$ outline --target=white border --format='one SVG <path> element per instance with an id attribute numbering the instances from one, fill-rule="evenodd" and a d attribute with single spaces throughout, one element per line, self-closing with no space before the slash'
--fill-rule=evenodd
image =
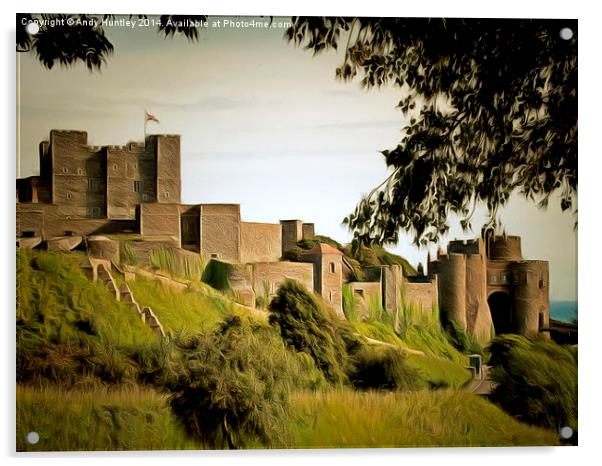
<path id="1" fill-rule="evenodd" d="M 450 465 L 477 462 L 492 465 L 514 463 L 544 463 L 548 465 L 591 464 L 600 461 L 597 454 L 602 444 L 600 423 L 601 419 L 599 396 L 601 384 L 596 338 L 602 329 L 600 317 L 602 310 L 596 291 L 600 288 L 600 276 L 597 271 L 600 246 L 597 214 L 601 196 L 599 191 L 602 153 L 599 139 L 602 103 L 600 97 L 600 29 L 599 16 L 593 1 L 562 1 L 528 2 L 524 0 L 497 2 L 459 0 L 449 1 L 396 1 L 388 6 L 385 2 L 349 0 L 337 5 L 318 0 L 309 0 L 288 4 L 274 0 L 190 2 L 172 0 L 163 3 L 140 0 L 91 2 L 34 0 L 21 2 L 13 8 L 3 1 L 1 20 L 4 43 L 0 64 L 4 107 L 1 129 L 3 173 L 2 227 L 2 280 L 4 303 L 2 315 L 3 381 L 0 385 L 3 417 L 0 427 L 1 452 L 10 465 L 16 458 L 14 452 L 14 316 L 12 312 L 15 292 L 14 263 L 15 93 L 14 16 L 16 12 L 163 13 L 196 13 L 203 14 L 264 15 L 413 16 L 579 18 L 579 86 L 580 150 L 579 241 L 580 373 L 579 448 L 522 448 L 367 450 L 208 452 L 108 453 L 21 455 L 20 464 L 43 460 L 44 465 L 86 463 L 106 465 L 106 461 L 141 460 L 148 464 L 163 464 L 169 459 L 179 464 L 208 463 L 257 465 L 285 463 L 289 466 L 320 462 L 339 462 L 347 464 L 364 464 L 373 462 Z"/>

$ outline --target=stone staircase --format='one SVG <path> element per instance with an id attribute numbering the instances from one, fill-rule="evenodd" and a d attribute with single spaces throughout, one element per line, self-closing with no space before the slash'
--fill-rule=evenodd
<path id="1" fill-rule="evenodd" d="M 125 283 L 119 288 L 110 271 L 111 267 L 110 261 L 95 260 L 91 258 L 90 265 L 85 267 L 88 271 L 91 267 L 93 281 L 101 281 L 107 289 L 114 295 L 116 300 L 120 301 L 137 314 L 143 322 L 162 337 L 166 337 L 164 329 L 161 323 L 150 307 L 141 308 L 135 299 L 132 292 L 127 283 Z"/>
<path id="2" fill-rule="evenodd" d="M 127 306 L 138 314 L 142 320 L 144 322 L 152 329 L 158 333 L 163 337 L 165 337 L 165 333 L 162 325 L 159 320 L 150 307 L 145 307 L 141 309 L 139 305 L 135 300 L 133 294 L 126 282 L 124 283 L 119 290 L 121 295 L 121 301 Z"/>

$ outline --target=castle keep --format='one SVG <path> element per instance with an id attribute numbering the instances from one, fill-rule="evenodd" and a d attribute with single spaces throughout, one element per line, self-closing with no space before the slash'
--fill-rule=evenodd
<path id="1" fill-rule="evenodd" d="M 277 224 L 242 221 L 239 204 L 181 204 L 180 135 L 151 135 L 142 143 L 131 142 L 124 146 L 89 147 L 86 132 L 51 130 L 49 141 L 43 141 L 39 147 L 40 175 L 17 180 L 16 232 L 18 246 L 69 250 L 84 244 L 89 255 L 118 262 L 126 246 L 145 263 L 151 250 L 158 248 L 168 248 L 180 255 L 205 258 L 228 265 L 229 283 L 244 304 L 254 306 L 259 297 L 268 300 L 275 294 L 280 283 L 287 279 L 297 280 L 320 296 L 339 316 L 343 317 L 343 286 L 347 286 L 365 312 L 371 301 L 376 301 L 395 317 L 400 308 L 410 305 L 426 311 L 439 307 L 443 319 L 455 322 L 480 339 L 487 340 L 495 333 L 547 333 L 549 327 L 548 262 L 522 259 L 520 238 L 486 232 L 473 241 L 450 241 L 446 253 L 439 251 L 435 260 L 429 261 L 427 274 L 407 278 L 399 265 L 384 265 L 371 273 L 372 281 L 353 281 L 352 268 L 340 250 L 319 242 L 294 262 L 281 259 L 301 241 L 314 239 L 314 225 L 297 220 L 282 220 Z"/>

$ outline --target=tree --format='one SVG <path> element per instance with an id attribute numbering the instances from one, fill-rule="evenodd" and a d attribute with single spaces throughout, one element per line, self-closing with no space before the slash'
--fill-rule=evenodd
<path id="1" fill-rule="evenodd" d="M 578 384 L 577 349 L 573 347 L 560 345 L 541 339 L 529 339 L 516 335 L 502 335 L 495 338 L 490 344 L 488 350 L 491 355 L 489 363 L 492 367 L 490 374 L 496 384 L 490 399 L 500 405 L 504 410 L 526 422 L 557 430 L 567 425 L 577 432 L 578 422 L 577 416 Z"/>
<path id="2" fill-rule="evenodd" d="M 294 388 L 306 389 L 324 379 L 316 378 L 317 370 L 314 365 L 287 350 L 282 342 L 270 328 L 231 315 L 212 332 L 189 337 L 179 336 L 176 340 L 165 383 L 165 387 L 170 395 L 170 407 L 188 433 L 205 447 L 237 449 L 259 444 L 266 446 L 287 443 L 289 415 L 289 393 Z"/>
<path id="3" fill-rule="evenodd" d="M 51 69 L 57 64 L 64 66 L 71 66 L 81 62 L 91 71 L 100 71 L 106 63 L 108 58 L 114 52 L 114 47 L 107 36 L 102 26 L 104 21 L 115 20 L 114 15 L 91 15 L 43 14 L 39 15 L 25 14 L 17 14 L 16 23 L 16 50 L 20 53 L 33 53 L 44 67 Z M 191 41 L 196 41 L 198 37 L 198 28 L 193 25 L 207 20 L 206 16 L 193 16 L 161 15 L 156 22 L 157 32 L 167 38 L 178 35 L 182 35 Z M 155 25 L 155 21 L 147 23 L 147 15 L 130 15 L 129 19 L 133 21 L 141 21 L 145 24 Z M 39 26 L 39 31 L 35 34 L 31 34 L 27 29 L 27 25 L 35 21 Z"/>
<path id="4" fill-rule="evenodd" d="M 270 314 L 269 319 L 270 324 L 278 329 L 285 343 L 299 352 L 307 354 L 314 360 L 316 365 L 323 373 L 327 380 L 333 384 L 341 384 L 346 382 L 347 354 L 345 342 L 338 328 L 336 319 L 329 310 L 324 308 L 302 285 L 293 280 L 287 280 L 279 288 L 269 307 Z"/>
<path id="5" fill-rule="evenodd" d="M 478 203 L 486 205 L 490 214 L 488 226 L 496 226 L 498 211 L 515 191 L 544 208 L 553 193 L 559 192 L 563 211 L 575 206 L 577 183 L 577 22 L 572 20 L 471 19 L 296 17 L 285 35 L 289 41 L 315 53 L 344 47 L 343 63 L 336 69 L 336 79 L 351 81 L 357 76 L 365 88 L 391 85 L 399 88 L 402 97 L 397 106 L 407 120 L 402 129 L 403 136 L 396 148 L 381 151 L 390 170 L 390 177 L 361 199 L 354 212 L 343 220 L 354 233 L 354 244 L 396 243 L 400 229 L 412 232 L 417 244 L 435 242 L 448 231 L 450 213 L 459 214 L 464 230 L 471 229 L 471 218 Z"/>

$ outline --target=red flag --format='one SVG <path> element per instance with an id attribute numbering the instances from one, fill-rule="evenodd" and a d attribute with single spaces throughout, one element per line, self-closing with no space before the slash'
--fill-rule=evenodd
<path id="1" fill-rule="evenodd" d="M 154 121 L 155 122 L 160 123 L 158 119 L 153 115 L 149 113 L 147 112 L 149 111 L 145 111 L 145 120 L 146 122 L 150 121 Z"/>

